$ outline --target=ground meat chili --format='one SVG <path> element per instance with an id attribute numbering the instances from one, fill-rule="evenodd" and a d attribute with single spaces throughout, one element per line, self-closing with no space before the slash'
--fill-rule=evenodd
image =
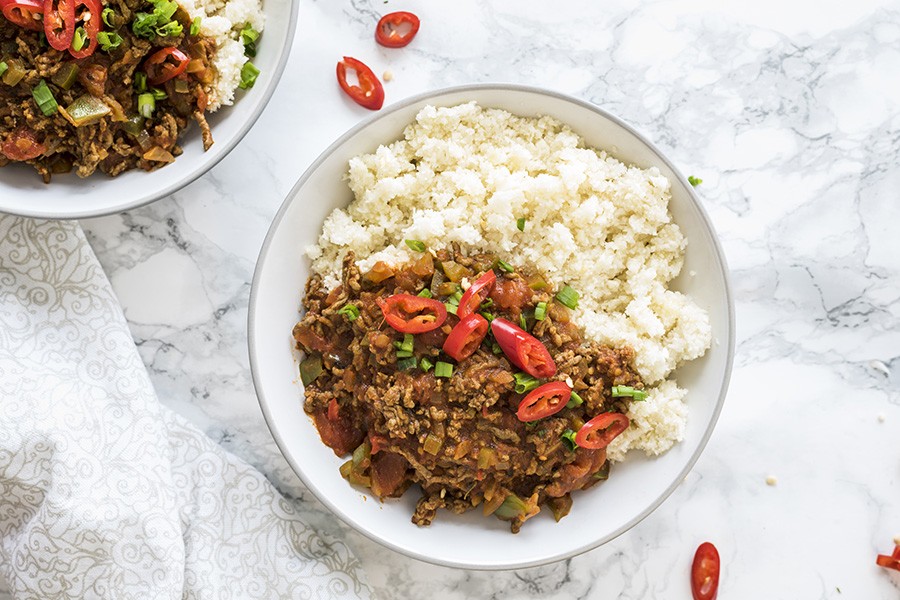
<path id="1" fill-rule="evenodd" d="M 637 391 L 645 387 L 633 368 L 633 349 L 610 347 L 582 339 L 569 309 L 554 300 L 555 290 L 540 276 L 522 269 L 497 269 L 498 257 L 484 254 L 466 256 L 455 247 L 421 254 L 413 263 L 395 267 L 378 262 L 368 273 L 360 273 L 351 252 L 344 257 L 341 285 L 327 290 L 320 275 L 310 277 L 304 299 L 305 315 L 292 331 L 298 348 L 307 353 L 300 370 L 306 389 L 304 409 L 312 417 L 323 442 L 339 456 L 353 455 L 341 468 L 341 474 L 353 484 L 369 488 L 378 498 L 399 497 L 413 484 L 419 484 L 423 493 L 411 521 L 419 525 L 430 525 L 440 507 L 459 513 L 481 506 L 483 513 L 510 521 L 513 533 L 546 506 L 558 520 L 568 513 L 572 504 L 571 492 L 589 487 L 608 477 L 605 442 L 614 435 L 589 430 L 592 449 L 575 445 L 576 434 L 597 415 L 615 413 L 619 424 L 632 397 L 613 397 L 613 385 Z M 501 317 L 545 346 L 557 368 L 549 379 L 536 379 L 512 364 L 483 324 L 474 338 L 478 345 L 472 353 L 462 352 L 458 363 L 442 350 L 460 320 L 456 313 L 465 286 L 493 270 L 496 279 L 474 312 L 488 322 Z M 445 302 L 449 314 L 440 327 L 418 334 L 402 333 L 387 324 L 382 304 L 397 293 Z"/>
<path id="2" fill-rule="evenodd" d="M 99 170 L 113 177 L 135 167 L 149 172 L 171 162 L 183 152 L 177 141 L 192 120 L 199 123 L 205 150 L 214 143 L 204 114 L 209 100 L 203 86 L 214 81 L 213 57 L 215 41 L 191 31 L 192 20 L 183 8 L 165 0 L 150 2 L 143 0 L 68 0 L 44 3 L 51 8 L 48 25 L 53 39 L 50 45 L 44 27 L 23 27 L 19 12 L 8 12 L 15 20 L 0 16 L 0 167 L 19 161 L 33 166 L 48 184 L 52 175 L 72 171 L 84 178 Z M 53 11 L 75 5 L 75 23 L 69 25 Z M 41 12 L 31 16 L 33 22 L 42 23 L 45 15 Z M 72 44 L 61 50 L 52 47 Z"/>

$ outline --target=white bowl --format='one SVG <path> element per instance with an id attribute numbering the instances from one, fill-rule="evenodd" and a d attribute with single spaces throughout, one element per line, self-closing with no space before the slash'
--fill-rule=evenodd
<path id="1" fill-rule="evenodd" d="M 643 519 L 671 493 L 697 460 L 711 434 L 724 401 L 733 359 L 733 307 L 723 255 L 710 223 L 687 181 L 652 144 L 618 119 L 592 104 L 544 90 L 508 85 L 479 85 L 443 90 L 414 97 L 390 107 L 345 134 L 319 157 L 293 188 L 275 218 L 263 246 L 253 280 L 249 314 L 249 346 L 253 378 L 265 418 L 280 449 L 307 487 L 341 519 L 375 541 L 415 558 L 447 566 L 480 569 L 506 569 L 538 565 L 576 555 L 613 539 Z M 473 511 L 461 516 L 441 511 L 431 526 L 423 529 L 409 522 L 419 495 L 412 488 L 400 499 L 381 502 L 350 486 L 337 471 L 343 461 L 321 442 L 314 426 L 302 407 L 303 390 L 298 378 L 299 353 L 294 350 L 290 331 L 299 317 L 299 306 L 310 264 L 303 254 L 304 247 L 317 241 L 324 218 L 335 208 L 346 206 L 353 197 L 343 179 L 349 159 L 400 137 L 404 128 L 424 105 L 450 106 L 473 100 L 486 107 L 502 108 L 519 115 L 550 115 L 571 126 L 589 145 L 608 150 L 620 160 L 643 167 L 656 166 L 672 181 L 671 213 L 689 241 L 683 272 L 696 271 L 696 276 L 677 278 L 672 287 L 689 294 L 709 313 L 715 342 L 705 356 L 676 371 L 679 384 L 687 388 L 690 414 L 684 440 L 667 453 L 653 460 L 632 453 L 614 469 L 614 476 L 600 486 L 573 494 L 574 505 L 569 515 L 557 524 L 546 510 L 526 523 L 516 537 L 510 533 L 508 524 Z"/>
<path id="2" fill-rule="evenodd" d="M 181 140 L 184 153 L 171 164 L 150 173 L 134 169 L 112 178 L 98 171 L 84 180 L 72 173 L 54 176 L 50 184 L 44 184 L 36 171 L 31 166 L 11 164 L 0 169 L 0 212 L 33 217 L 59 219 L 85 218 L 117 213 L 154 201 L 173 193 L 200 177 L 226 156 L 240 141 L 259 117 L 272 95 L 284 69 L 291 47 L 297 20 L 299 2 L 295 0 L 262 0 L 266 24 L 254 62 L 261 72 L 253 88 L 245 92 L 237 90 L 234 106 L 224 106 L 208 117 L 215 143 L 209 151 L 204 152 L 199 127 L 192 125 Z"/>

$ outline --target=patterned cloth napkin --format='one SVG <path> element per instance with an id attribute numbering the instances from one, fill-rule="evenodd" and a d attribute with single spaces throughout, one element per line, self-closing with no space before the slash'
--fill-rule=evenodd
<path id="1" fill-rule="evenodd" d="M 106 598 L 147 600 L 161 598 L 370 598 L 360 565 L 343 543 L 326 541 L 304 524 L 291 504 L 281 497 L 260 473 L 221 449 L 201 432 L 158 402 L 111 287 L 78 224 L 0 216 L 0 574 L 13 598 Z"/>

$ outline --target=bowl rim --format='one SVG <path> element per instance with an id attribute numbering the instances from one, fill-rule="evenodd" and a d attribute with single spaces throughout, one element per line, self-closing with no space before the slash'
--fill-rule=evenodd
<path id="1" fill-rule="evenodd" d="M 286 37 L 268 83 L 250 116 L 238 129 L 232 139 L 220 146 L 225 149 L 209 160 L 201 162 L 198 168 L 159 191 L 140 195 L 118 206 L 94 209 L 78 209 L 62 212 L 53 212 L 37 211 L 26 208 L 13 212 L 7 207 L 0 208 L 0 214 L 13 214 L 19 216 L 52 220 L 92 218 L 119 214 L 132 209 L 140 207 L 175 193 L 199 179 L 219 163 L 240 143 L 268 106 L 272 96 L 277 88 L 292 50 L 299 13 L 299 0 L 290 0 L 290 13 Z"/>
<path id="2" fill-rule="evenodd" d="M 501 571 L 539 566 L 572 558 L 610 542 L 635 526 L 657 509 L 674 491 L 689 473 L 703 452 L 714 430 L 723 407 L 732 374 L 735 345 L 735 309 L 728 268 L 723 249 L 709 216 L 688 180 L 660 150 L 657 146 L 625 121 L 595 104 L 564 93 L 529 85 L 502 83 L 480 83 L 440 88 L 414 95 L 394 103 L 352 127 L 326 148 L 306 170 L 291 189 L 271 222 L 257 259 L 251 284 L 248 308 L 248 346 L 251 375 L 259 404 L 267 426 L 280 451 L 295 473 L 314 496 L 345 524 L 375 542 L 411 558 L 446 567 L 479 571 Z M 358 525 L 328 498 L 321 496 L 305 473 L 286 451 L 287 444 L 273 425 L 273 419 L 259 379 L 255 329 L 259 279 L 276 230 L 280 226 L 286 212 L 299 190 L 326 159 L 339 147 L 374 122 L 417 103 L 448 94 L 483 91 L 517 91 L 548 96 L 578 105 L 614 122 L 647 146 L 661 163 L 665 164 L 676 176 L 688 193 L 691 203 L 697 208 L 703 224 L 711 235 L 714 251 L 721 266 L 721 275 L 724 285 L 727 314 L 727 340 L 725 372 L 711 418 L 695 451 L 670 485 L 640 513 L 607 535 L 583 546 L 541 559 L 501 565 L 479 564 L 445 560 L 417 553 L 376 536 Z"/>

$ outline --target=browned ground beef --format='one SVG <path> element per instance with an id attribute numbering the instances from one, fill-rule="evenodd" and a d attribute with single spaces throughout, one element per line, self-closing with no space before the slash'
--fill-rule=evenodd
<path id="1" fill-rule="evenodd" d="M 28 31 L 0 17 L 0 59 L 10 64 L 16 60 L 28 73 L 15 85 L 9 85 L 0 80 L 0 146 L 24 128 L 32 134 L 46 149 L 42 155 L 28 161 L 48 183 L 52 175 L 73 170 L 81 177 L 86 177 L 99 170 L 113 177 L 134 167 L 149 171 L 163 166 L 182 153 L 177 140 L 193 118 L 200 124 L 206 149 L 213 145 L 204 114 L 207 98 L 198 74 L 181 77 L 188 90 L 177 91 L 174 79 L 159 86 L 169 98 L 157 101 L 155 113 L 139 127 L 139 134 L 127 133 L 124 127 L 126 119 L 137 117 L 137 94 L 133 87 L 135 72 L 141 70 L 146 57 L 160 49 L 173 46 L 198 59 L 207 67 L 201 78 L 208 82 L 214 75 L 210 61 L 216 43 L 211 39 L 187 35 L 192 21 L 182 8 L 174 15 L 184 28 L 184 33 L 178 36 L 147 39 L 134 35 L 129 25 L 136 11 L 152 12 L 152 6 L 141 0 L 112 0 L 101 4 L 114 10 L 117 28 L 103 27 L 104 31 L 115 31 L 124 39 L 120 46 L 107 52 L 98 48 L 91 56 L 76 61 L 66 52 L 57 51 L 48 45 L 42 32 Z M 101 99 L 112 109 L 112 114 L 93 124 L 76 127 L 58 113 L 48 117 L 43 114 L 33 99 L 32 90 L 42 79 L 46 81 L 59 105 L 64 108 L 81 95 L 90 94 Z M 72 60 L 79 66 L 79 79 L 68 91 L 51 82 L 54 74 Z M 86 74 L 100 74 L 100 85 L 86 85 Z M 10 164 L 16 157 L 6 156 L 0 149 L 0 167 Z"/>
<path id="2" fill-rule="evenodd" d="M 629 348 L 613 348 L 583 340 L 566 307 L 553 301 L 555 291 L 548 286 L 536 291 L 543 279 L 520 270 L 509 274 L 495 268 L 498 278 L 491 294 L 491 312 L 517 323 L 523 313 L 532 334 L 546 345 L 559 370 L 552 380 L 570 380 L 585 403 L 530 424 L 519 421 L 515 413 L 524 395 L 515 393 L 513 374 L 519 372 L 501 353 L 495 354 L 490 334 L 472 356 L 456 365 L 451 379 L 439 378 L 418 368 L 398 372 L 395 343 L 405 337 L 387 325 L 376 299 L 398 293 L 417 293 L 426 287 L 441 301 L 457 286 L 447 285 L 441 264 L 461 265 L 470 282 L 495 264 L 495 256 L 465 256 L 455 249 L 438 251 L 435 260 L 426 252 L 419 261 L 395 270 L 380 263 L 364 276 L 357 270 L 352 253 L 345 256 L 341 286 L 328 291 L 317 275 L 308 281 L 304 305 L 306 314 L 293 330 L 294 339 L 312 362 L 321 359 L 322 371 L 306 388 L 305 411 L 312 416 L 322 439 L 339 456 L 355 453 L 341 471 L 351 482 L 368 487 L 380 498 L 401 496 L 411 484 L 419 484 L 423 492 L 412 521 L 428 526 L 441 506 L 459 514 L 481 505 L 484 512 L 510 520 L 513 533 L 543 506 L 549 506 L 558 520 L 571 506 L 570 492 L 591 486 L 608 475 L 605 450 L 571 449 L 561 437 L 566 430 L 577 431 L 584 422 L 605 411 L 625 412 L 622 401 L 611 397 L 611 385 L 644 386 L 632 367 L 633 351 Z M 457 317 L 451 314 L 441 328 L 415 336 L 415 357 L 454 362 L 440 351 Z M 359 308 L 359 317 L 352 321 L 337 312 L 349 303 Z M 532 309 L 541 301 L 548 302 L 547 318 L 535 321 Z"/>

